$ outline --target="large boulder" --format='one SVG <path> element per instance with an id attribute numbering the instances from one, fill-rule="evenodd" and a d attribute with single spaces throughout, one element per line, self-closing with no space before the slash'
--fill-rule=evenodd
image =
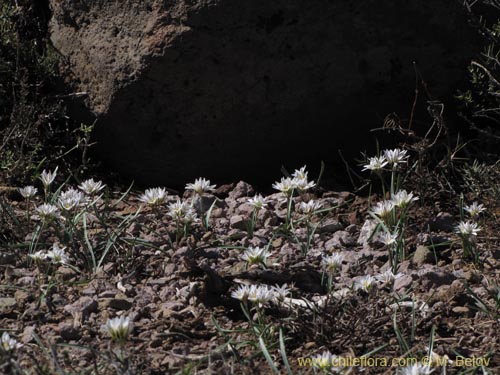
<path id="1" fill-rule="evenodd" d="M 250 180 L 270 174 L 277 178 L 281 163 L 296 166 L 301 162 L 338 158 L 337 148 L 360 152 L 369 129 L 380 124 L 385 115 L 393 111 L 409 111 L 414 96 L 415 78 L 414 60 L 432 95 L 443 100 L 451 98 L 459 80 L 464 77 L 468 61 L 479 49 L 474 30 L 468 24 L 466 15 L 459 1 L 441 0 L 428 1 L 416 0 L 182 0 L 50 0 L 52 15 L 50 26 L 52 43 L 62 55 L 70 70 L 74 91 L 86 93 L 83 110 L 97 118 L 95 135 L 102 158 L 122 173 L 148 184 L 181 184 L 201 175 L 217 180 L 243 177 Z"/>

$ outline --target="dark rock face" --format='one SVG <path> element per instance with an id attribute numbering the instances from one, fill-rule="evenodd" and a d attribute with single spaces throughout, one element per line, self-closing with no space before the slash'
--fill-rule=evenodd
<path id="1" fill-rule="evenodd" d="M 360 152 L 369 129 L 379 124 L 387 113 L 399 110 L 407 112 L 411 106 L 415 79 L 412 62 L 416 61 L 432 93 L 443 100 L 453 95 L 456 82 L 464 76 L 468 59 L 480 49 L 458 1 L 385 0 L 347 1 L 254 0 L 250 1 L 218 0 L 154 0 L 142 1 L 52 0 L 51 40 L 71 66 L 75 90 L 88 92 L 84 107 L 99 119 L 95 131 L 101 156 L 118 170 L 145 183 L 182 184 L 201 175 L 216 179 L 278 177 L 281 163 L 291 165 L 319 159 L 330 160 L 337 157 L 337 148 Z"/>

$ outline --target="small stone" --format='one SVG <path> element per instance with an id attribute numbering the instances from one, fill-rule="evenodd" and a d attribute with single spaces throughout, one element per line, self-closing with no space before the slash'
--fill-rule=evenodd
<path id="1" fill-rule="evenodd" d="M 338 231 L 334 233 L 332 238 L 325 243 L 325 247 L 328 251 L 329 250 L 333 248 L 339 248 L 351 246 L 355 244 L 355 241 L 353 237 L 346 231 Z"/>
<path id="2" fill-rule="evenodd" d="M 452 232 L 456 224 L 455 220 L 451 214 L 446 212 L 439 212 L 435 219 L 430 220 L 428 224 L 429 224 L 431 230 L 433 231 L 437 231 Z"/>
<path id="3" fill-rule="evenodd" d="M 437 270 L 438 271 L 430 271 L 424 272 L 419 274 L 422 285 L 426 288 L 437 287 L 444 285 L 450 285 L 455 280 L 455 276 L 452 274 Z"/>
<path id="4" fill-rule="evenodd" d="M 10 311 L 16 306 L 17 302 L 15 298 L 9 297 L 4 297 L 0 298 L 0 313 L 4 313 L 8 311 Z"/>
<path id="5" fill-rule="evenodd" d="M 452 310 L 455 314 L 464 315 L 468 315 L 470 311 L 471 310 L 467 307 L 463 306 L 457 306 L 452 309 Z"/>
<path id="6" fill-rule="evenodd" d="M 26 292 L 20 289 L 15 291 L 14 297 L 18 303 L 23 304 L 28 301 L 28 300 L 30 297 L 30 295 Z"/>
<path id="7" fill-rule="evenodd" d="M 65 340 L 78 340 L 81 338 L 81 334 L 79 330 L 75 328 L 72 324 L 63 322 L 61 323 L 60 323 L 57 329 L 58 334 Z"/>
<path id="8" fill-rule="evenodd" d="M 98 303 L 92 298 L 87 296 L 83 296 L 71 305 L 66 305 L 64 308 L 65 311 L 72 314 L 79 313 L 86 316 L 93 312 L 98 312 Z"/>
<path id="9" fill-rule="evenodd" d="M 241 216 L 239 215 L 235 215 L 230 218 L 230 227 L 234 229 L 245 230 L 247 229 L 248 220 L 245 219 Z"/>
<path id="10" fill-rule="evenodd" d="M 124 310 L 129 310 L 133 305 L 133 303 L 127 298 L 123 295 L 122 294 L 118 294 L 115 298 L 105 298 L 101 300 L 99 300 L 99 306 L 103 308 L 108 308 L 108 307 L 119 311 Z"/>
<path id="11" fill-rule="evenodd" d="M 333 233 L 343 228 L 342 224 L 337 221 L 338 220 L 331 219 L 327 219 L 322 223 L 318 226 L 317 231 L 319 233 Z"/>
<path id="12" fill-rule="evenodd" d="M 234 199 L 236 199 L 244 197 L 252 196 L 255 192 L 252 186 L 244 181 L 240 181 L 230 193 L 229 191 L 229 198 Z"/>
<path id="13" fill-rule="evenodd" d="M 426 263 L 432 263 L 435 261 L 434 254 L 428 247 L 424 246 L 418 246 L 413 256 L 413 263 L 418 266 L 421 266 Z"/>
<path id="14" fill-rule="evenodd" d="M 399 291 L 409 288 L 413 281 L 412 277 L 409 275 L 403 275 L 395 280 L 394 285 L 394 290 Z"/>
<path id="15" fill-rule="evenodd" d="M 26 326 L 20 338 L 20 341 L 25 344 L 27 344 L 33 341 L 34 341 L 33 334 L 35 331 L 35 327 L 31 326 Z"/>

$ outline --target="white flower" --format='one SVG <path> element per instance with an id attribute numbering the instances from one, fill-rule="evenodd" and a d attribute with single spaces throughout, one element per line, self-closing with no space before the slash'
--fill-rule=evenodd
<path id="1" fill-rule="evenodd" d="M 105 328 L 108 333 L 113 341 L 122 342 L 126 340 L 128 336 L 131 331 L 131 325 L 128 317 L 121 316 L 112 319 L 108 319 Z"/>
<path id="2" fill-rule="evenodd" d="M 45 188 L 47 188 L 51 185 L 55 178 L 57 174 L 58 167 L 57 166 L 53 172 L 52 172 L 44 170 L 43 171 L 40 177 L 40 179 Z"/>
<path id="3" fill-rule="evenodd" d="M 296 187 L 296 183 L 295 179 L 282 177 L 281 181 L 277 182 L 271 186 L 273 187 L 273 188 L 281 192 L 287 196 L 291 196 L 293 192 L 293 191 Z"/>
<path id="4" fill-rule="evenodd" d="M 31 186 L 26 186 L 22 188 L 19 188 L 18 190 L 20 194 L 21 194 L 23 198 L 28 199 L 32 198 L 33 197 L 37 194 L 37 190 L 35 187 Z"/>
<path id="5" fill-rule="evenodd" d="M 247 202 L 257 211 L 258 211 L 267 205 L 266 200 L 263 196 L 259 194 L 249 199 L 248 200 Z"/>
<path id="6" fill-rule="evenodd" d="M 231 296 L 234 298 L 242 301 L 247 300 L 250 293 L 250 287 L 247 285 L 240 285 L 236 290 L 231 293 Z"/>
<path id="7" fill-rule="evenodd" d="M 425 366 L 420 363 L 416 363 L 416 364 L 402 368 L 400 374 L 403 375 L 426 375 L 431 373 L 435 370 L 431 370 L 429 366 Z"/>
<path id="8" fill-rule="evenodd" d="M 303 168 L 297 169 L 296 169 L 292 175 L 293 178 L 298 179 L 303 179 L 307 180 L 308 178 L 308 173 L 306 170 L 306 166 L 301 167 Z"/>
<path id="9" fill-rule="evenodd" d="M 412 192 L 408 193 L 407 194 L 406 190 L 401 190 L 392 196 L 392 201 L 395 207 L 403 208 L 403 209 L 409 204 L 414 201 L 416 201 L 420 198 L 414 197 Z"/>
<path id="10" fill-rule="evenodd" d="M 331 273 L 335 273 L 337 269 L 337 268 L 341 266 L 343 261 L 343 255 L 339 253 L 335 253 L 330 256 L 323 256 L 321 263 L 324 269 Z"/>
<path id="11" fill-rule="evenodd" d="M 88 195 L 94 195 L 105 187 L 106 186 L 102 184 L 102 181 L 96 181 L 92 178 L 82 182 L 78 187 Z"/>
<path id="12" fill-rule="evenodd" d="M 385 157 L 385 156 L 378 156 L 372 157 L 368 160 L 369 163 L 363 166 L 363 171 L 367 170 L 376 171 L 381 170 L 384 166 L 388 164 L 388 162 Z"/>
<path id="13" fill-rule="evenodd" d="M 398 148 L 391 150 L 385 150 L 384 152 L 384 156 L 388 163 L 394 166 L 398 166 L 397 165 L 402 163 L 406 163 L 408 158 L 407 151 L 408 150 L 402 150 Z"/>
<path id="14" fill-rule="evenodd" d="M 65 252 L 65 247 L 61 248 L 55 243 L 54 242 L 52 250 L 48 251 L 45 257 L 49 259 L 55 264 L 68 264 L 69 262 L 69 258 Z"/>
<path id="15" fill-rule="evenodd" d="M 241 257 L 242 259 L 246 261 L 250 264 L 265 264 L 267 258 L 269 254 L 267 250 L 265 248 L 253 247 L 249 247 Z"/>
<path id="16" fill-rule="evenodd" d="M 478 204 L 477 202 L 473 202 L 472 204 L 468 206 L 464 206 L 464 210 L 467 211 L 471 218 L 476 218 L 481 213 L 486 210 L 486 209 L 483 204 Z"/>
<path id="17" fill-rule="evenodd" d="M 193 209 L 187 202 L 177 199 L 177 201 L 168 205 L 168 215 L 172 217 L 176 221 L 184 223 L 190 223 L 197 220 L 197 214 Z"/>
<path id="18" fill-rule="evenodd" d="M 376 215 L 385 220 L 386 219 L 392 214 L 392 210 L 394 209 L 394 204 L 392 201 L 384 200 L 386 201 L 378 202 L 377 205 L 372 208 L 372 212 Z"/>
<path id="19" fill-rule="evenodd" d="M 355 286 L 356 290 L 361 290 L 360 289 L 366 292 L 369 292 L 372 288 L 374 284 L 375 280 L 376 282 L 375 278 L 370 275 L 367 275 L 358 280 Z"/>
<path id="20" fill-rule="evenodd" d="M 145 190 L 144 194 L 143 194 L 139 197 L 139 201 L 140 201 L 147 204 L 151 206 L 157 206 L 162 204 L 165 203 L 167 197 L 167 193 L 165 188 L 156 187 L 158 188 L 153 188 Z"/>
<path id="21" fill-rule="evenodd" d="M 397 232 L 393 234 L 392 234 L 388 232 L 385 232 L 379 235 L 379 241 L 386 245 L 386 246 L 390 246 L 396 243 L 399 235 Z"/>
<path id="22" fill-rule="evenodd" d="M 273 301 L 275 297 L 275 292 L 266 285 L 260 285 L 258 286 L 252 285 L 249 292 L 248 296 L 248 300 L 256 304 L 260 307 L 264 305 L 269 302 Z"/>
<path id="23" fill-rule="evenodd" d="M 480 226 L 476 223 L 469 221 L 465 222 L 464 221 L 460 222 L 456 228 L 456 232 L 465 237 L 477 236 L 478 232 L 481 230 Z"/>
<path id="24" fill-rule="evenodd" d="M 305 191 L 312 188 L 316 186 L 316 184 L 312 181 L 308 181 L 307 178 L 300 178 L 294 177 L 292 180 L 292 182 L 297 189 L 301 192 Z"/>
<path id="25" fill-rule="evenodd" d="M 274 293 L 274 297 L 276 302 L 282 302 L 290 295 L 291 291 L 291 290 L 286 283 L 281 286 L 277 285 L 271 288 Z"/>
<path id="26" fill-rule="evenodd" d="M 404 274 L 400 273 L 395 274 L 389 269 L 384 272 L 380 274 L 375 277 L 377 281 L 378 281 L 384 285 L 388 285 L 392 284 L 395 280 L 403 276 L 403 275 Z"/>
<path id="27" fill-rule="evenodd" d="M 35 209 L 39 216 L 42 220 L 46 220 L 59 217 L 59 212 L 57 207 L 51 204 L 44 203 Z"/>
<path id="28" fill-rule="evenodd" d="M 298 208 L 298 210 L 306 215 L 311 215 L 322 207 L 321 203 L 317 202 L 313 200 L 308 201 L 310 202 L 304 203 L 306 202 L 301 202 Z"/>
<path id="29" fill-rule="evenodd" d="M 58 201 L 58 206 L 63 210 L 68 211 L 72 210 L 77 207 L 83 203 L 85 197 L 84 197 L 83 193 L 72 188 L 71 188 L 66 191 L 60 194 Z"/>
<path id="30" fill-rule="evenodd" d="M 205 178 L 198 178 L 197 180 L 196 178 L 194 183 L 188 183 L 185 188 L 187 190 L 191 190 L 195 192 L 197 194 L 201 196 L 203 193 L 216 190 L 215 189 L 216 185 L 210 185 L 210 180 L 206 180 Z"/>
<path id="31" fill-rule="evenodd" d="M 336 372 L 340 371 L 340 368 L 333 365 L 338 363 L 338 356 L 332 354 L 328 351 L 324 351 L 323 353 L 314 357 L 312 357 L 312 360 L 313 366 L 319 368 L 323 370 L 327 370 L 331 372 Z"/>
<path id="32" fill-rule="evenodd" d="M 4 350 L 2 351 L 8 352 L 19 348 L 23 346 L 23 345 L 13 338 L 11 338 L 9 334 L 7 332 L 3 332 L 2 336 L 0 338 L 0 347 Z"/>

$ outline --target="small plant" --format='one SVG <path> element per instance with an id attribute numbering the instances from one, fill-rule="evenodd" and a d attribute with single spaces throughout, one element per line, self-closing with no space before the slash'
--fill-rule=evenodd
<path id="1" fill-rule="evenodd" d="M 258 214 L 261 210 L 267 206 L 266 200 L 263 196 L 259 194 L 260 195 L 256 195 L 248 200 L 248 204 L 250 204 L 253 208 L 252 216 L 248 225 L 247 233 L 249 238 L 252 238 L 255 228 L 257 220 Z"/>

